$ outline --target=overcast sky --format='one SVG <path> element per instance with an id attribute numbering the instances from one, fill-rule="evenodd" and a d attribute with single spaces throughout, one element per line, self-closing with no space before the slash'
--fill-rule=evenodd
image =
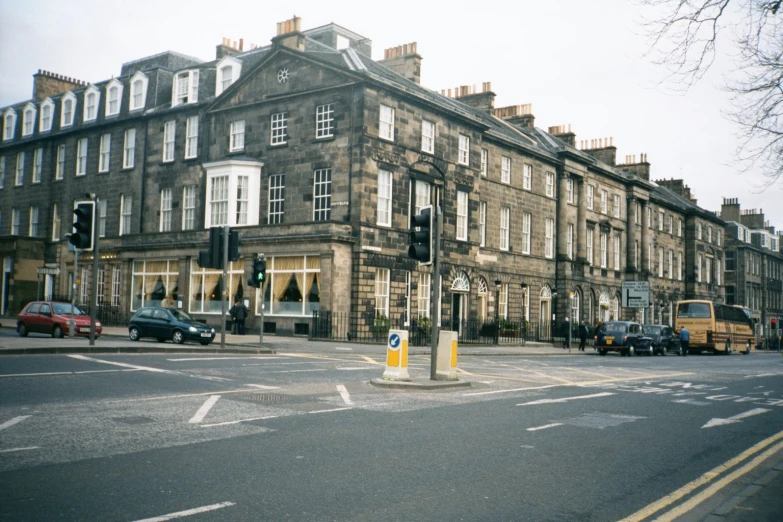
<path id="1" fill-rule="evenodd" d="M 497 107 L 530 103 L 539 128 L 570 124 L 577 141 L 613 137 L 620 164 L 626 155 L 647 153 L 653 179 L 681 178 L 691 187 L 701 207 L 719 211 L 723 197 L 738 197 L 743 209 L 763 209 L 772 225 L 783 229 L 783 208 L 780 187 L 760 188 L 765 179 L 757 173 L 739 174 L 732 161 L 737 142 L 734 127 L 721 116 L 729 107 L 727 94 L 720 89 L 722 73 L 730 68 L 730 48 L 701 83 L 684 95 L 672 95 L 656 86 L 664 72 L 641 57 L 646 48 L 638 23 L 642 14 L 630 0 L 523 0 L 501 8 L 479 2 L 429 2 L 402 0 L 383 2 L 229 0 L 225 1 L 114 0 L 0 0 L 0 107 L 30 99 L 33 75 L 39 68 L 94 83 L 119 74 L 122 63 L 169 50 L 209 60 L 215 59 L 215 47 L 224 37 L 264 46 L 275 36 L 276 23 L 298 15 L 305 30 L 333 22 L 373 40 L 373 59 L 381 59 L 385 48 L 416 41 L 422 58 L 422 86 L 435 90 L 491 81 Z"/>

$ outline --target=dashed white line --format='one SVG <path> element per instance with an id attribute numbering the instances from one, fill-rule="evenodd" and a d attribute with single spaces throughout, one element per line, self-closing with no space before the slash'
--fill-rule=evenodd
<path id="1" fill-rule="evenodd" d="M 141 371 L 141 368 L 132 368 L 134 369 L 111 370 L 96 370 L 60 372 L 47 372 L 37 373 L 15 374 L 4 374 L 0 375 L 0 378 L 15 377 L 30 377 L 45 376 L 68 375 L 72 375 L 96 373 L 126 372 L 137 371 Z"/>
<path id="2" fill-rule="evenodd" d="M 178 512 L 156 517 L 143 519 L 135 522 L 164 522 L 170 520 L 207 512 L 235 505 L 233 502 L 221 502 L 223 503 L 209 505 Z"/>
<path id="3" fill-rule="evenodd" d="M 538 390 L 552 388 L 557 387 L 561 387 L 562 385 L 557 384 L 555 385 L 548 385 L 533 387 L 518 388 L 512 389 L 498 390 L 483 392 L 465 393 L 461 395 L 465 396 L 476 396 L 515 392 L 533 390 Z"/>
<path id="4" fill-rule="evenodd" d="M 14 448 L 10 449 L 0 450 L 0 453 L 9 453 L 14 452 L 31 450 L 40 449 L 39 447 L 35 446 L 36 447 L 32 447 Z"/>
<path id="5" fill-rule="evenodd" d="M 335 350 L 342 351 L 351 351 L 354 349 L 347 347 L 336 347 Z"/>
<path id="6" fill-rule="evenodd" d="M 567 402 L 572 400 L 594 398 L 615 395 L 614 393 L 608 392 L 603 392 L 589 395 L 581 396 L 568 397 L 557 399 L 543 399 L 517 404 L 517 406 L 532 405 L 544 404 L 557 403 L 562 403 Z"/>
<path id="7" fill-rule="evenodd" d="M 0 430 L 3 430 L 19 423 L 31 417 L 31 415 L 27 415 L 25 416 L 20 416 L 13 418 L 10 420 L 2 424 L 0 424 Z"/>
<path id="8" fill-rule="evenodd" d="M 150 367 L 134 365 L 125 363 L 103 360 L 76 354 L 68 354 L 67 356 L 72 358 L 94 362 L 112 365 L 139 370 L 161 373 L 174 373 L 168 370 Z"/>
<path id="9" fill-rule="evenodd" d="M 207 357 L 179 358 L 167 359 L 167 361 L 174 362 L 197 361 L 205 361 L 228 360 L 237 360 L 256 359 L 260 360 L 275 359 L 280 359 L 284 357 L 259 357 L 255 356 L 251 357 L 245 356 L 239 356 L 237 357 Z"/>
<path id="10" fill-rule="evenodd" d="M 352 405 L 353 403 L 349 393 L 344 385 L 337 385 L 336 387 L 346 405 Z"/>
<path id="11" fill-rule="evenodd" d="M 563 425 L 563 423 L 552 423 L 545 425 L 536 427 L 528 428 L 527 427 L 527 431 L 536 431 L 546 429 Z"/>
<path id="12" fill-rule="evenodd" d="M 275 386 L 264 385 L 252 384 L 246 384 L 245 386 L 255 387 L 255 388 L 271 390 L 274 389 L 278 389 L 281 387 Z"/>
<path id="13" fill-rule="evenodd" d="M 212 395 L 199 409 L 193 417 L 189 421 L 190 424 L 200 423 L 205 417 L 210 410 L 220 398 L 220 395 Z"/>

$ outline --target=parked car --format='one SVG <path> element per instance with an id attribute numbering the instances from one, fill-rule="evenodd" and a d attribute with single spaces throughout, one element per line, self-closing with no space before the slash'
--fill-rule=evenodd
<path id="1" fill-rule="evenodd" d="M 652 350 L 652 354 L 659 354 L 664 356 L 671 352 L 682 356 L 682 350 L 678 335 L 671 326 L 665 325 L 642 325 L 642 331 L 645 337 L 651 338 Z"/>
<path id="2" fill-rule="evenodd" d="M 145 307 L 138 310 L 131 319 L 129 325 L 129 338 L 135 342 L 144 337 L 150 337 L 162 342 L 170 339 L 180 345 L 186 341 L 196 341 L 206 346 L 213 341 L 216 334 L 215 329 L 196 319 L 184 312 L 176 309 L 169 309 L 161 307 Z"/>
<path id="3" fill-rule="evenodd" d="M 71 303 L 51 301 L 34 301 L 27 304 L 17 317 L 17 331 L 20 336 L 24 337 L 31 333 L 45 333 L 57 338 L 61 338 L 70 334 L 70 327 L 71 311 L 73 307 L 74 329 L 74 335 L 90 337 L 90 316 L 77 306 L 72 307 Z M 96 338 L 102 334 L 101 322 L 96 320 L 95 329 Z"/>
<path id="4" fill-rule="evenodd" d="M 596 329 L 595 342 L 595 347 L 602 356 L 606 355 L 610 351 L 618 352 L 623 356 L 634 355 L 638 349 L 647 350 L 649 346 L 649 339 L 644 340 L 641 331 L 641 324 L 631 321 L 609 321 L 602 324 Z"/>

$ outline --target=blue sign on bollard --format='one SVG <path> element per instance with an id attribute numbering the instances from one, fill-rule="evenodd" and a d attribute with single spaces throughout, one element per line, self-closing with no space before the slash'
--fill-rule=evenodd
<path id="1" fill-rule="evenodd" d="M 397 334 L 392 334 L 389 338 L 389 344 L 391 348 L 395 349 L 399 348 L 400 344 L 400 336 Z"/>

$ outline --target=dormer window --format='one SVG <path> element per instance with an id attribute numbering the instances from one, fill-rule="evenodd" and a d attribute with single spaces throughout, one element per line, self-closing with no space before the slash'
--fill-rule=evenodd
<path id="1" fill-rule="evenodd" d="M 34 125 L 36 114 L 36 109 L 34 105 L 29 103 L 24 107 L 23 118 L 23 129 L 22 136 L 29 136 L 33 134 Z"/>
<path id="2" fill-rule="evenodd" d="M 100 91 L 92 85 L 85 93 L 84 121 L 94 121 L 97 117 L 97 113 L 100 96 Z"/>
<path id="3" fill-rule="evenodd" d="M 142 72 L 138 72 L 131 77 L 130 86 L 130 111 L 139 110 L 144 108 L 146 101 L 146 94 L 148 82 L 148 78 Z"/>
<path id="4" fill-rule="evenodd" d="M 73 119 L 76 108 L 76 98 L 74 94 L 69 92 L 62 98 L 61 107 L 61 121 L 60 128 L 70 126 L 73 124 Z"/>
<path id="5" fill-rule="evenodd" d="M 3 131 L 3 140 L 8 140 L 13 139 L 16 120 L 16 114 L 13 110 L 9 108 L 4 114 Z"/>
<path id="6" fill-rule="evenodd" d="M 237 80 L 240 76 L 242 63 L 236 59 L 231 57 L 224 57 L 216 66 L 217 73 L 216 78 L 216 86 L 215 95 L 218 96 Z"/>
<path id="7" fill-rule="evenodd" d="M 105 116 L 109 116 L 118 115 L 120 112 L 120 105 L 122 97 L 123 87 L 121 83 L 116 80 L 112 80 L 107 86 L 106 91 L 107 101 L 106 99 Z"/>
<path id="8" fill-rule="evenodd" d="M 196 103 L 198 100 L 198 88 L 199 70 L 181 72 L 175 75 L 172 88 L 172 107 L 183 104 Z"/>
<path id="9" fill-rule="evenodd" d="M 43 132 L 50 131 L 52 127 L 52 123 L 54 111 L 54 104 L 51 99 L 47 98 L 41 103 L 41 110 L 39 126 L 39 132 Z"/>

